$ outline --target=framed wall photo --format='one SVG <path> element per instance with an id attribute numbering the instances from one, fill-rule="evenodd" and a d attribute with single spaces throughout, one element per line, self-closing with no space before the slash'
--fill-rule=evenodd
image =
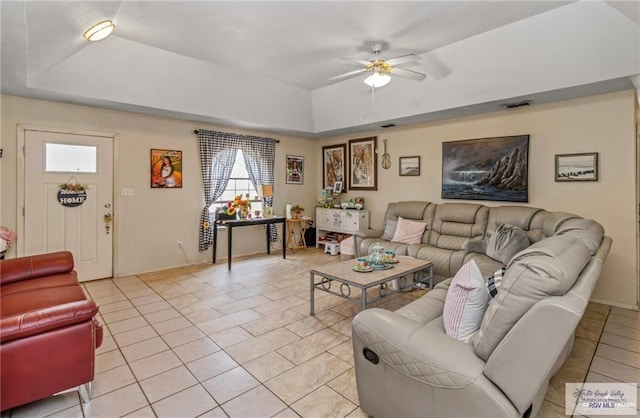
<path id="1" fill-rule="evenodd" d="M 151 188 L 182 188 L 182 151 L 176 150 L 171 150 L 151 149 L 150 161 L 151 163 L 150 171 L 151 183 Z"/>
<path id="2" fill-rule="evenodd" d="M 420 156 L 410 156 L 406 157 L 399 157 L 399 176 L 420 176 Z"/>
<path id="3" fill-rule="evenodd" d="M 336 144 L 338 145 L 322 146 L 323 158 L 322 156 L 323 168 L 323 188 L 333 188 L 336 181 L 345 182 L 346 144 Z"/>
<path id="4" fill-rule="evenodd" d="M 368 138 L 349 140 L 349 169 L 348 173 L 349 183 L 349 190 L 377 190 L 377 156 L 376 152 L 377 146 L 377 137 L 370 137 Z"/>
<path id="5" fill-rule="evenodd" d="M 333 194 L 343 193 L 343 182 L 341 181 L 337 181 L 334 183 L 333 190 Z"/>
<path id="6" fill-rule="evenodd" d="M 302 185 L 304 180 L 304 157 L 300 156 L 286 155 L 286 184 L 295 184 Z"/>
<path id="7" fill-rule="evenodd" d="M 555 155 L 555 182 L 576 181 L 598 181 L 598 152 L 593 153 L 565 154 Z"/>
<path id="8" fill-rule="evenodd" d="M 442 143 L 443 150 L 442 173 L 442 199 L 449 199 L 492 200 L 497 201 L 528 202 L 528 161 L 529 135 L 495 137 L 447 142 Z"/>

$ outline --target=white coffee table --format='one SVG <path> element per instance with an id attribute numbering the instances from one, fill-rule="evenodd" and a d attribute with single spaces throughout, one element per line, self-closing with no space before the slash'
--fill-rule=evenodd
<path id="1" fill-rule="evenodd" d="M 314 315 L 314 300 L 315 290 L 323 291 L 353 302 L 361 304 L 362 310 L 366 309 L 366 304 L 405 290 L 400 288 L 389 289 L 389 282 L 413 274 L 414 278 L 411 284 L 429 282 L 429 288 L 433 288 L 433 266 L 431 262 L 401 255 L 391 269 L 377 270 L 369 272 L 359 272 L 352 270 L 356 263 L 355 259 L 337 263 L 331 263 L 310 270 L 310 314 Z M 379 286 L 379 296 L 367 301 L 367 289 Z M 359 299 L 351 296 L 351 288 L 361 289 L 361 295 Z M 331 289 L 333 282 L 339 283 L 338 288 Z M 316 276 L 321 278 L 316 283 Z"/>

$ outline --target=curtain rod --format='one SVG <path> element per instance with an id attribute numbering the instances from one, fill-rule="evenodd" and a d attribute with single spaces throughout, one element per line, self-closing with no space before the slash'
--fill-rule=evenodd
<path id="1" fill-rule="evenodd" d="M 194 134 L 197 134 L 195 135 L 199 134 L 200 130 L 196 129 L 195 131 L 194 129 Z M 277 143 L 280 143 L 280 140 L 275 139 L 274 141 Z"/>

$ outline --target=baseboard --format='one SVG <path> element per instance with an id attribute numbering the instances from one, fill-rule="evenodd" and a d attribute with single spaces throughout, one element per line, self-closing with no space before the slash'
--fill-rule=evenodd
<path id="1" fill-rule="evenodd" d="M 618 302 L 602 299 L 596 298 L 592 298 L 590 301 L 598 303 L 617 307 L 630 310 L 639 311 L 640 309 L 638 305 L 630 305 L 622 304 Z"/>

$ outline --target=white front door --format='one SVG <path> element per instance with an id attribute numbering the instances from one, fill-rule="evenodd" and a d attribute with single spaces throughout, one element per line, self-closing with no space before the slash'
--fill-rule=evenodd
<path id="1" fill-rule="evenodd" d="M 24 137 L 25 157 L 24 190 L 24 256 L 66 250 L 74 254 L 75 268 L 81 281 L 112 277 L 113 273 L 113 222 L 107 222 L 105 218 L 113 217 L 113 138 L 26 129 Z M 83 199 L 68 199 L 69 195 L 59 194 L 61 184 L 76 185 L 86 185 L 86 200 L 77 206 L 71 206 Z"/>

